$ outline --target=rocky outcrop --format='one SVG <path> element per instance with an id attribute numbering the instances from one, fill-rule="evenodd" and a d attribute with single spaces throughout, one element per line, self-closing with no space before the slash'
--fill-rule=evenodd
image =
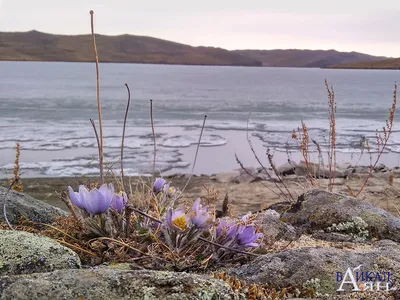
<path id="1" fill-rule="evenodd" d="M 329 166 L 326 166 L 314 163 L 301 161 L 295 168 L 295 174 L 298 176 L 311 176 L 314 178 L 345 178 L 353 172 L 353 168 L 349 167 L 345 169 L 338 166 L 335 168 L 329 169 Z"/>
<path id="2" fill-rule="evenodd" d="M 0 187 L 0 221 L 4 221 L 3 214 L 3 209 L 4 201 L 7 199 L 6 207 L 7 217 L 10 223 L 14 224 L 18 222 L 19 218 L 23 216 L 30 220 L 34 222 L 43 223 L 51 223 L 55 217 L 68 215 L 66 212 L 59 208 L 57 208 L 39 200 L 33 198 L 28 195 L 10 190 L 8 188 Z"/>
<path id="3" fill-rule="evenodd" d="M 344 274 L 348 268 L 353 269 L 360 266 L 360 271 L 369 272 L 390 272 L 392 277 L 390 279 L 394 282 L 399 281 L 400 267 L 400 245 L 392 241 L 383 240 L 376 243 L 372 249 L 356 251 L 332 248 L 317 248 L 311 247 L 287 250 L 279 253 L 266 254 L 245 265 L 235 269 L 231 269 L 228 273 L 236 276 L 247 283 L 253 283 L 261 285 L 267 284 L 277 288 L 282 288 L 290 286 L 296 286 L 300 287 L 314 283 L 318 283 L 316 287 L 316 292 L 321 296 L 326 294 L 331 295 L 338 295 L 337 290 L 340 285 L 336 277 L 337 272 Z M 346 289 L 354 287 L 349 284 L 345 284 Z"/>
<path id="4" fill-rule="evenodd" d="M 42 236 L 22 231 L 0 230 L 0 275 L 5 275 L 28 274 L 42 272 L 47 272 L 59 269 L 80 268 L 81 264 L 78 255 L 71 250 L 59 244 L 55 241 L 47 237 Z"/>
<path id="5" fill-rule="evenodd" d="M 400 243 L 400 219 L 394 216 L 382 209 L 378 208 L 371 204 L 355 198 L 336 193 L 332 193 L 321 190 L 313 190 L 301 195 L 296 203 L 292 205 L 282 214 L 281 219 L 299 228 L 304 232 L 313 233 L 320 230 L 331 232 L 335 232 L 357 234 L 362 234 L 369 238 L 386 239 L 390 239 Z"/>
<path id="6" fill-rule="evenodd" d="M 138 270 L 125 270 L 109 268 L 102 268 L 98 269 L 60 270 L 49 273 L 15 276 L 6 276 L 0 277 L 0 299 L 11 299 L 15 300 L 30 299 L 61 299 L 70 300 L 83 299 L 87 300 L 136 299 L 161 299 L 166 300 L 205 299 L 235 299 L 235 293 L 225 282 L 206 276 L 184 273 L 179 273 L 164 271 Z"/>

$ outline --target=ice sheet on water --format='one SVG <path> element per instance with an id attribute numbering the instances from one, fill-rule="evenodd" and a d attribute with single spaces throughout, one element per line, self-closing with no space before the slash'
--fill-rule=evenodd
<path id="1" fill-rule="evenodd" d="M 165 147 L 173 147 L 175 148 L 188 147 L 192 145 L 198 144 L 199 139 L 199 135 L 178 135 L 176 136 L 166 137 L 158 144 Z M 203 146 L 220 146 L 226 144 L 227 140 L 222 137 L 222 136 L 214 134 L 203 134 L 200 145 Z"/>
<path id="2" fill-rule="evenodd" d="M 31 170 L 37 172 L 42 175 L 49 176 L 68 176 L 97 175 L 99 171 L 97 156 L 79 156 L 75 157 L 59 158 L 52 160 L 27 163 L 20 161 L 20 170 Z M 153 158 L 152 147 L 140 149 L 126 149 L 124 156 L 124 168 L 130 170 L 124 174 L 130 175 L 151 173 Z M 175 168 L 185 168 L 191 164 L 188 162 L 182 161 L 180 153 L 175 149 L 159 149 L 156 154 L 156 169 L 162 172 Z M 114 151 L 105 152 L 105 164 L 117 174 L 120 172 L 120 151 Z M 15 166 L 11 163 L 1 166 L 0 169 L 10 172 Z"/>

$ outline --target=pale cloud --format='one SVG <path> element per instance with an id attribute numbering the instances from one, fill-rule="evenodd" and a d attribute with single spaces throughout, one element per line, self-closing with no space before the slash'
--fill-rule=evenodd
<path id="1" fill-rule="evenodd" d="M 81 34 L 90 32 L 89 9 L 95 10 L 96 31 L 105 34 L 121 34 L 125 33 L 158 37 L 192 45 L 216 46 L 231 49 L 266 49 L 289 48 L 318 49 L 335 49 L 343 51 L 355 51 L 379 55 L 400 57 L 400 43 L 397 37 L 400 23 L 400 0 L 365 1 L 353 0 L 339 0 L 330 2 L 310 0 L 297 1 L 255 0 L 250 1 L 204 0 L 200 1 L 164 0 L 133 1 L 123 0 L 71 0 L 67 1 L 31 0 L 0 0 L 0 31 L 25 31 L 33 29 L 51 33 L 70 34 Z"/>

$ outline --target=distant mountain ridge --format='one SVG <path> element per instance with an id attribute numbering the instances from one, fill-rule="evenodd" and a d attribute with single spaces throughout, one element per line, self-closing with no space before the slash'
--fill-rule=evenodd
<path id="1" fill-rule="evenodd" d="M 343 64 L 362 62 L 372 62 L 387 58 L 385 57 L 378 57 L 355 52 L 344 53 L 333 50 L 236 50 L 230 51 L 225 49 L 212 47 L 195 47 L 183 44 L 146 36 L 127 35 L 109 36 L 96 34 L 96 39 L 100 62 L 169 64 L 192 65 L 248 66 L 293 67 L 328 67 Z M 91 35 L 54 35 L 33 30 L 26 32 L 0 32 L 0 61 L 55 61 L 78 62 L 90 62 L 94 61 Z"/>
<path id="2" fill-rule="evenodd" d="M 372 62 L 388 58 L 386 57 L 379 57 L 356 52 L 341 52 L 334 50 L 307 50 L 289 49 L 287 50 L 235 50 L 234 52 L 253 58 L 262 62 L 262 66 L 275 67 L 294 67 L 323 68 L 340 64 L 360 62 Z"/>
<path id="3" fill-rule="evenodd" d="M 365 62 L 366 61 L 361 62 L 342 64 L 332 66 L 329 68 L 346 69 L 382 69 L 395 70 L 399 70 L 400 68 L 400 58 L 392 58 L 390 59 L 382 59 L 384 60 Z"/>

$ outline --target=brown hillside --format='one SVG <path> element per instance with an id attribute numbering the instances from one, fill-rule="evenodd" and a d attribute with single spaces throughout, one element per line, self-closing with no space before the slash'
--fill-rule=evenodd
<path id="1" fill-rule="evenodd" d="M 194 47 L 174 42 L 150 37 L 130 35 L 109 36 L 103 35 L 96 35 L 100 61 L 105 62 L 170 64 L 197 65 L 257 66 L 282 67 L 315 67 L 320 68 L 360 62 L 372 62 L 386 58 L 354 52 L 340 52 L 333 50 L 324 51 L 320 50 L 241 50 L 229 51 L 221 48 L 207 47 Z M 91 35 L 77 35 L 73 36 L 48 34 L 36 31 L 27 32 L 0 32 L 0 60 L 23 61 L 56 61 L 89 62 L 94 61 Z"/>
<path id="2" fill-rule="evenodd" d="M 289 49 L 287 50 L 236 50 L 237 53 L 253 58 L 262 62 L 263 66 L 276 67 L 315 67 L 322 68 L 334 65 L 364 61 L 375 61 L 383 59 L 387 57 L 378 57 L 356 52 L 339 52 L 335 50 L 303 50 Z"/>
<path id="3" fill-rule="evenodd" d="M 391 58 L 393 59 L 378 60 L 380 61 L 370 62 L 363 62 L 348 64 L 342 64 L 333 66 L 330 68 L 351 69 L 400 69 L 400 58 Z"/>
<path id="4" fill-rule="evenodd" d="M 261 66 L 260 62 L 254 59 L 221 48 L 205 47 L 195 47 L 150 37 L 127 35 L 114 36 L 96 35 L 96 39 L 100 62 L 148 63 L 171 64 L 207 65 Z M 80 35 L 72 36 L 48 34 L 36 31 L 28 31 L 30 32 L 0 33 L 0 60 L 33 61 L 65 61 L 84 62 L 93 61 L 93 50 L 91 35 Z"/>

